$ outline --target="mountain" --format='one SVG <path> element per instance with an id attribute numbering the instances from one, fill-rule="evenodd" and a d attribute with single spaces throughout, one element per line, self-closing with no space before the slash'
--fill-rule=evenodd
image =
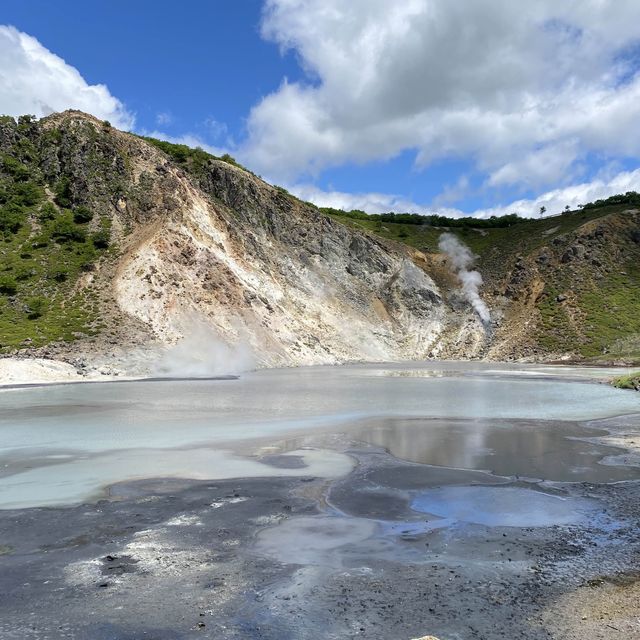
<path id="1" fill-rule="evenodd" d="M 205 357 L 230 361 L 247 358 L 260 367 L 366 360 L 402 360 L 432 357 L 526 359 L 628 357 L 640 353 L 640 325 L 638 312 L 640 232 L 638 213 L 628 206 L 606 207 L 494 229 L 451 228 L 476 254 L 486 284 L 480 291 L 491 308 L 492 326 L 483 323 L 460 290 L 459 279 L 436 245 L 443 228 L 362 220 L 321 210 L 260 179 L 228 157 L 216 158 L 200 150 L 123 133 L 85 113 L 67 111 L 38 120 L 0 117 L 0 255 L 0 350 L 4 353 L 63 359 L 82 370 L 108 366 L 131 373 L 171 365 L 167 352 L 181 365 Z M 182 347 L 166 351 L 183 338 Z"/>

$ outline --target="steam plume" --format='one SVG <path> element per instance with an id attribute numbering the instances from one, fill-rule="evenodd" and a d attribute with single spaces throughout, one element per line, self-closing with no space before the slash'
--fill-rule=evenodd
<path id="1" fill-rule="evenodd" d="M 185 337 L 179 342 L 165 351 L 155 365 L 153 373 L 157 375 L 176 377 L 208 377 L 220 375 L 242 373 L 255 367 L 255 361 L 248 344 L 241 343 L 232 346 L 226 343 L 217 336 L 213 329 L 201 321 L 193 321 L 184 331 Z"/>
<path id="2" fill-rule="evenodd" d="M 472 306 L 484 324 L 488 325 L 491 319 L 489 309 L 480 296 L 479 289 L 483 282 L 480 272 L 476 270 L 468 270 L 473 264 L 475 257 L 467 246 L 458 240 L 456 236 L 449 233 L 443 233 L 439 239 L 439 249 L 447 255 L 451 262 L 452 269 L 456 274 L 461 283 L 464 296 Z"/>

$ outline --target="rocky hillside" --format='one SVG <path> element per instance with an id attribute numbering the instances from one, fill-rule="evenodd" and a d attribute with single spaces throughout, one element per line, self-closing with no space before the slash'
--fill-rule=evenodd
<path id="1" fill-rule="evenodd" d="M 157 349 L 196 333 L 206 344 L 193 346 L 197 352 L 218 342 L 251 355 L 260 366 L 366 360 L 423 358 L 447 348 L 461 355 L 474 355 L 484 348 L 484 330 L 470 309 L 454 315 L 437 285 L 416 260 L 417 253 L 346 226 L 235 165 L 199 151 L 149 141 L 116 130 L 86 114 L 70 111 L 34 121 L 27 117 L 0 121 L 2 268 L 0 287 L 0 340 L 2 351 L 61 357 L 82 366 L 84 361 L 120 362 L 118 366 L 131 369 L 133 357 L 145 363 Z"/>
<path id="2" fill-rule="evenodd" d="M 481 228 L 464 227 L 450 229 L 477 254 L 477 266 L 484 278 L 483 294 L 493 312 L 495 330 L 486 357 L 500 359 L 554 360 L 559 359 L 598 363 L 625 363 L 640 362 L 640 213 L 636 203 L 637 193 L 630 198 L 618 197 L 579 210 L 537 220 L 524 220 L 507 227 Z M 424 254 L 426 267 L 444 292 L 448 290 L 448 274 L 437 268 L 443 259 L 437 247 L 442 228 L 356 219 L 341 215 L 336 217 L 346 224 L 418 249 Z"/>
<path id="3" fill-rule="evenodd" d="M 229 369 L 237 359 L 263 366 L 444 357 L 536 358 L 623 355 L 638 351 L 639 215 L 623 210 L 573 215 L 487 231 L 467 229 L 457 233 L 478 255 L 486 284 L 482 292 L 492 310 L 493 326 L 484 326 L 460 291 L 460 284 L 448 261 L 434 249 L 442 229 L 414 227 L 407 232 L 327 214 L 252 175 L 228 157 L 219 159 L 204 152 L 123 133 L 87 114 L 69 111 L 39 120 L 0 118 L 0 341 L 0 352 L 63 359 L 82 370 L 99 367 L 146 373 L 166 361 L 166 347 L 186 339 L 176 357 L 183 364 L 190 359 L 220 360 Z"/>

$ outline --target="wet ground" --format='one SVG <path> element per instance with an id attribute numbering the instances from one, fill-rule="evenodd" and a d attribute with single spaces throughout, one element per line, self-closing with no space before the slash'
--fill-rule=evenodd
<path id="1" fill-rule="evenodd" d="M 579 419 L 534 420 L 531 415 L 504 417 L 505 405 L 498 405 L 501 416 L 451 417 L 392 415 L 313 422 L 313 428 L 272 428 L 266 437 L 226 438 L 222 443 L 174 448 L 105 449 L 93 442 L 93 451 L 45 445 L 52 412 L 37 399 L 28 408 L 27 433 L 41 438 L 36 449 L 17 445 L 5 453 L 0 515 L 0 640 L 234 639 L 293 640 L 360 638 L 383 640 L 409 639 L 430 635 L 445 640 L 487 639 L 632 639 L 640 636 L 640 466 L 629 448 L 640 433 L 639 416 L 608 417 L 582 422 L 592 411 L 568 405 L 567 412 Z M 178 475 L 188 468 L 191 478 L 134 479 L 164 465 Z M 88 501 L 93 485 L 119 473 L 130 478 L 110 484 Z M 81 411 L 75 401 L 56 410 L 73 425 Z M 45 506 L 61 494 L 77 496 L 66 504 Z M 547 381 L 526 382 L 533 394 Z M 626 408 L 636 396 L 620 395 Z M 217 480 L 194 478 L 218 473 Z M 24 506 L 25 497 L 41 506 Z"/>
<path id="2" fill-rule="evenodd" d="M 613 484 L 544 482 L 400 461 L 379 448 L 353 444 L 347 453 L 357 462 L 353 471 L 342 479 L 329 480 L 307 475 L 219 481 L 149 480 L 114 485 L 111 499 L 72 507 L 7 510 L 0 512 L 0 638 L 33 640 L 66 638 L 98 640 L 212 638 L 220 639 L 415 638 L 430 634 L 443 639 L 492 638 L 578 638 L 584 615 L 575 616 L 575 607 L 550 615 L 563 598 L 584 592 L 590 597 L 621 581 L 635 588 L 639 554 L 640 492 L 637 480 Z M 634 638 L 640 631 L 637 610 L 598 619 L 590 638 Z M 305 468 L 302 456 L 271 454 L 262 462 L 275 468 Z"/>

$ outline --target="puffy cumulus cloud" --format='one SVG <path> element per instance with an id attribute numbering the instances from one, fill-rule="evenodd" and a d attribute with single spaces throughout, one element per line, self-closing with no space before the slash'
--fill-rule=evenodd
<path id="1" fill-rule="evenodd" d="M 248 119 L 248 139 L 241 153 L 247 164 L 282 181 L 316 173 L 328 166 L 390 158 L 404 150 L 415 149 L 417 166 L 425 166 L 437 158 L 464 156 L 473 158 L 477 169 L 488 174 L 487 186 L 523 185 L 534 186 L 557 184 L 558 175 L 571 173 L 582 156 L 591 151 L 613 155 L 640 156 L 640 130 L 634 124 L 640 115 L 640 80 L 634 60 L 639 37 L 640 4 L 635 0 L 541 0 L 525 3 L 502 0 L 397 0 L 267 0 L 262 23 L 262 36 L 297 54 L 307 75 L 305 81 L 284 83 L 253 108 Z"/>
<path id="2" fill-rule="evenodd" d="M 296 185 L 289 187 L 290 191 L 301 199 L 312 202 L 319 206 L 333 207 L 347 210 L 358 209 L 373 213 L 382 213 L 391 211 L 424 214 L 431 214 L 435 213 L 451 217 L 471 216 L 485 218 L 515 213 L 523 217 L 537 217 L 541 206 L 546 207 L 546 216 L 561 213 L 567 205 L 574 211 L 580 205 L 627 191 L 640 191 L 640 169 L 633 171 L 623 171 L 610 176 L 603 176 L 592 181 L 563 187 L 548 191 L 533 199 L 520 199 L 507 205 L 477 210 L 471 213 L 465 212 L 455 208 L 428 206 L 409 201 L 397 195 L 380 193 L 347 193 L 335 191 L 324 191 L 312 185 Z"/>
<path id="3" fill-rule="evenodd" d="M 425 206 L 419 205 L 399 195 L 380 193 L 350 193 L 338 191 L 325 191 L 311 184 L 300 184 L 288 187 L 288 190 L 299 198 L 322 207 L 329 207 L 346 210 L 358 209 L 371 213 L 381 213 L 393 211 L 400 212 L 410 212 L 426 214 L 434 210 Z"/>
<path id="4" fill-rule="evenodd" d="M 0 26 L 0 113 L 16 116 L 26 114 L 31 114 L 41 117 L 53 112 L 73 108 L 90 113 L 99 118 L 108 120 L 115 126 L 122 129 L 132 129 L 134 122 L 134 117 L 116 97 L 112 96 L 105 84 L 89 85 L 76 69 L 41 45 L 38 40 L 10 26 Z"/>
<path id="5" fill-rule="evenodd" d="M 529 186 L 536 188 L 556 181 L 567 181 L 574 177 L 572 173 L 574 162 L 578 152 L 576 140 L 569 140 L 554 145 L 550 145 L 536 151 L 532 151 L 503 165 L 489 175 L 486 184 L 491 187 L 504 186 L 519 184 L 522 180 L 522 176 L 526 176 L 526 181 Z"/>
<path id="6" fill-rule="evenodd" d="M 524 199 L 513 202 L 509 205 L 479 210 L 473 213 L 474 216 L 485 218 L 495 215 L 499 216 L 515 212 L 524 217 L 530 217 L 537 216 L 541 207 L 545 206 L 547 215 L 559 214 L 568 206 L 573 210 L 586 203 L 629 191 L 640 191 L 640 169 L 620 172 L 610 177 L 598 178 L 592 181 L 566 186 L 548 191 L 534 199 Z"/>

